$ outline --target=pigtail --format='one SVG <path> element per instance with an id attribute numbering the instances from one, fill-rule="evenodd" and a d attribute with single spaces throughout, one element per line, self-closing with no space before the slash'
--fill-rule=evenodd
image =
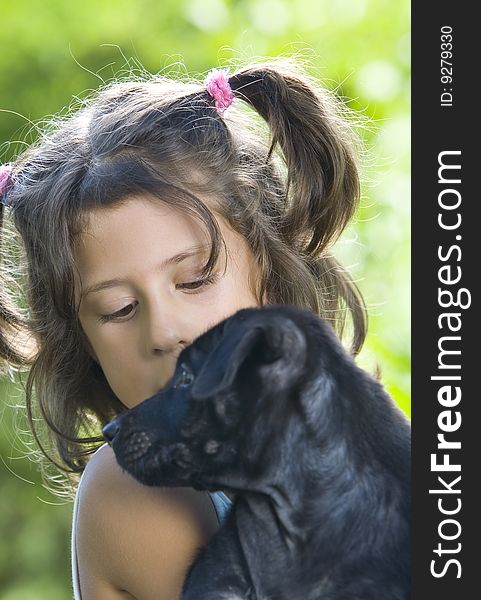
<path id="1" fill-rule="evenodd" d="M 341 233 L 355 212 L 360 192 L 358 173 L 355 162 L 354 144 L 344 122 L 337 113 L 328 92 L 314 87 L 305 76 L 275 65 L 267 64 L 248 68 L 237 73 L 228 80 L 236 96 L 251 105 L 267 123 L 272 133 L 271 154 L 277 144 L 280 148 L 287 166 L 287 182 L 286 209 L 278 229 L 284 240 L 307 258 L 319 256 Z"/>
<path id="2" fill-rule="evenodd" d="M 3 269 L 3 262 L 0 256 L 0 376 L 4 373 L 6 365 L 12 365 L 18 367 L 24 366 L 29 364 L 32 351 L 32 345 L 28 335 L 26 323 L 15 307 L 8 293 L 8 287 L 11 282 L 10 279 Z M 0 204 L 0 229 L 3 224 L 3 208 Z M 0 245 L 0 253 L 4 250 Z"/>
<path id="3" fill-rule="evenodd" d="M 12 284 L 12 279 L 5 270 L 3 255 L 5 251 L 4 228 L 4 216 L 5 208 L 10 205 L 7 200 L 7 193 L 12 186 L 10 169 L 8 169 L 8 176 L 6 178 L 7 168 L 3 166 L 0 175 L 0 376 L 5 370 L 5 365 L 23 366 L 29 364 L 29 358 L 32 353 L 32 345 L 27 332 L 27 326 L 25 320 L 15 307 L 15 304 L 10 296 L 8 291 Z"/>
<path id="4" fill-rule="evenodd" d="M 245 101 L 268 123 L 272 136 L 268 159 L 276 147 L 280 148 L 287 170 L 287 177 L 283 209 L 276 220 L 276 228 L 282 240 L 300 258 L 294 277 L 300 278 L 301 266 L 305 265 L 316 281 L 316 302 L 308 303 L 316 312 L 331 322 L 342 340 L 347 328 L 347 314 L 352 319 L 351 352 L 356 355 L 362 347 L 367 331 L 367 314 L 362 294 L 349 274 L 328 251 L 345 228 L 356 211 L 360 195 L 360 184 L 356 160 L 356 147 L 353 134 L 346 121 L 338 111 L 336 104 L 328 92 L 315 86 L 298 68 L 277 63 L 270 63 L 243 69 L 228 79 L 236 97 Z"/>

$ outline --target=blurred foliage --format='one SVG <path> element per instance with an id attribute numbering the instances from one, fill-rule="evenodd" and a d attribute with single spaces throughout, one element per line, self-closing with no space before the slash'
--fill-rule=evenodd
<path id="1" fill-rule="evenodd" d="M 68 107 L 72 98 L 81 97 L 104 81 L 125 76 L 131 69 L 151 72 L 183 70 L 182 62 L 192 75 L 235 60 L 249 62 L 257 58 L 300 51 L 310 59 L 313 74 L 338 93 L 350 107 L 368 119 L 363 134 L 366 144 L 362 206 L 356 220 L 338 245 L 337 254 L 353 274 L 368 303 L 370 323 L 368 340 L 360 358 L 360 364 L 371 371 L 380 366 L 384 385 L 407 414 L 410 410 L 410 255 L 409 242 L 410 196 L 410 68 L 409 3 L 384 0 L 174 0 L 104 0 L 100 3 L 89 0 L 15 0 L 0 0 L 2 19 L 0 39 L 0 162 L 6 162 L 35 138 L 36 124 Z M 0 600 L 53 600 L 70 597 L 70 533 L 71 503 L 63 504 L 41 487 L 38 472 L 26 457 L 24 414 L 12 406 L 21 402 L 22 390 L 0 382 Z"/>

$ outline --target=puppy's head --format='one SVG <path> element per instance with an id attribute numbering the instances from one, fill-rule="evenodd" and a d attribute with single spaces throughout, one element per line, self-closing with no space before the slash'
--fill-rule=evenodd
<path id="1" fill-rule="evenodd" d="M 112 447 L 120 466 L 145 485 L 190 486 L 200 489 L 246 489 L 248 482 L 259 477 L 261 465 L 268 465 L 267 453 L 272 452 L 271 439 L 273 434 L 282 439 L 282 431 L 289 417 L 286 401 L 301 384 L 306 365 L 307 343 L 305 333 L 292 317 L 288 308 L 271 306 L 260 309 L 244 309 L 214 327 L 198 338 L 179 355 L 175 372 L 165 388 L 104 427 L 104 435 Z"/>

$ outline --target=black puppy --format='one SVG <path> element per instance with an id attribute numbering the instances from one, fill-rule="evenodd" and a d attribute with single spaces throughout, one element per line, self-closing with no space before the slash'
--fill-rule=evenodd
<path id="1" fill-rule="evenodd" d="M 377 381 L 357 367 L 341 346 L 330 326 L 312 313 L 286 305 L 242 310 L 203 334 L 180 354 L 173 377 L 164 389 L 104 427 L 104 435 L 113 448 L 120 466 L 145 485 L 186 486 L 212 491 L 221 489 L 235 493 L 235 502 L 226 522 L 201 552 L 187 575 L 182 600 L 403 600 L 410 597 L 410 425 Z"/>

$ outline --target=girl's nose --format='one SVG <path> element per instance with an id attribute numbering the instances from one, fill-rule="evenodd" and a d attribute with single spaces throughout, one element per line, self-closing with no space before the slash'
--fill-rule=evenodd
<path id="1" fill-rule="evenodd" d="M 190 334 L 189 330 L 188 321 L 185 314 L 180 310 L 175 310 L 175 306 L 171 306 L 165 303 L 157 303 L 149 308 L 148 313 L 146 327 L 146 339 L 149 352 L 171 354 L 178 353 L 183 347 L 189 343 Z"/>

